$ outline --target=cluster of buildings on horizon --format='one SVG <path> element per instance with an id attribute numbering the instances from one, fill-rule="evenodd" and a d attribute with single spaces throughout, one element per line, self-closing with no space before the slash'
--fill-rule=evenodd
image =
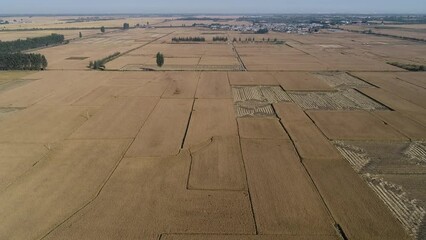
<path id="1" fill-rule="evenodd" d="M 267 23 L 265 24 L 239 25 L 219 24 L 195 24 L 192 26 L 201 27 L 205 27 L 214 30 L 218 30 L 237 31 L 243 33 L 266 33 L 270 31 L 287 33 L 300 34 L 306 34 L 313 33 L 317 32 L 322 29 L 326 29 L 330 28 L 330 24 L 309 23 L 311 24 L 303 23 L 299 23 L 295 24 L 289 23 Z"/>

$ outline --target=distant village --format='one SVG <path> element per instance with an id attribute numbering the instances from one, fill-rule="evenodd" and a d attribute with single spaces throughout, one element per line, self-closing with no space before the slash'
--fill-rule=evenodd
<path id="1" fill-rule="evenodd" d="M 321 24 L 315 23 L 307 24 L 301 23 L 297 24 L 279 23 L 258 24 L 248 25 L 235 25 L 215 23 L 213 24 L 193 24 L 193 26 L 200 27 L 204 27 L 209 28 L 213 30 L 218 30 L 237 31 L 241 33 L 259 33 L 257 34 L 267 33 L 270 31 L 287 33 L 302 34 L 306 34 L 318 32 L 321 29 L 330 28 L 329 24 Z"/>

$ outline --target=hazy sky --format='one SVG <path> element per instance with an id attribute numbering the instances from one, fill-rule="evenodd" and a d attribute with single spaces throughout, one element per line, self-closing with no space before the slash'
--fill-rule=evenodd
<path id="1" fill-rule="evenodd" d="M 41 14 L 79 13 L 83 14 L 88 13 L 426 13 L 426 5 L 425 0 L 319 0 L 208 0 L 103 0 L 0 0 L 0 14 L 24 14 L 28 13 Z"/>

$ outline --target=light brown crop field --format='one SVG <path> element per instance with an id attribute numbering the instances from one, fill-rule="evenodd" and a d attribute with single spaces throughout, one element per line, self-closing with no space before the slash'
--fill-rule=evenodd
<path id="1" fill-rule="evenodd" d="M 76 21 L 81 17 L 77 16 L 60 16 L 56 17 L 11 17 L 1 18 L 12 23 L 10 24 L 2 25 L 0 29 L 16 30 L 25 29 L 32 29 L 36 28 L 38 29 L 79 28 L 99 28 L 103 26 L 108 27 L 122 27 L 124 23 L 128 23 L 132 26 L 139 24 L 143 25 L 147 23 L 154 24 L 159 23 L 165 20 L 164 18 L 140 18 L 118 17 L 106 17 L 107 20 L 100 19 L 95 21 L 81 21 L 83 22 Z M 84 16 L 89 18 L 92 16 Z"/>
<path id="2" fill-rule="evenodd" d="M 100 34 L 98 29 L 82 30 L 83 38 L 73 39 L 80 30 L 0 31 L 1 41 L 57 33 L 64 34 L 71 41 L 67 44 L 30 51 L 44 54 L 50 64 L 44 72 L 0 71 L 0 239 L 159 239 L 189 240 L 345 239 L 424 239 L 426 235 L 426 188 L 426 75 L 422 72 L 410 72 L 386 63 L 391 61 L 426 64 L 424 43 L 388 37 L 350 32 L 324 30 L 314 34 L 301 35 L 271 32 L 267 34 L 241 34 L 235 31 L 215 31 L 206 28 L 190 27 L 192 21 L 158 18 L 128 18 L 67 24 L 63 19 L 77 17 L 25 17 L 6 28 L 98 27 L 102 26 L 119 27 L 124 22 L 145 24 L 149 21 L 153 28 L 117 29 Z M 89 63 L 117 52 L 121 54 L 107 63 L 103 71 L 87 69 Z M 172 37 L 194 37 L 205 36 L 206 42 L 172 42 Z M 156 66 L 157 52 L 164 53 L 164 66 Z M 227 36 L 228 42 L 212 42 L 213 36 Z M 421 26 L 399 26 L 405 29 L 422 30 Z M 244 24 L 224 17 L 223 23 Z M 254 43 L 244 40 L 255 37 Z"/>
<path id="3" fill-rule="evenodd" d="M 426 24 L 420 24 L 406 25 L 400 24 L 402 25 L 376 25 L 368 26 L 364 25 L 356 26 L 357 25 L 344 26 L 343 29 L 353 30 L 358 31 L 370 31 L 373 33 L 389 35 L 389 36 L 406 37 L 423 40 L 426 40 Z"/>

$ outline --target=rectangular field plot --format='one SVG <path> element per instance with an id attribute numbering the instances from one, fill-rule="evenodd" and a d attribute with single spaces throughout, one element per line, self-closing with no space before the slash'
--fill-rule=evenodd
<path id="1" fill-rule="evenodd" d="M 235 86 L 242 85 L 240 86 L 255 85 L 255 86 L 262 85 L 277 85 L 279 84 L 272 74 L 267 72 L 250 72 L 244 71 L 246 72 L 229 72 L 228 75 L 229 81 L 231 85 L 237 85 Z"/>
<path id="2" fill-rule="evenodd" d="M 246 187 L 244 170 L 239 139 L 238 136 L 229 136 L 227 137 L 214 137 L 208 142 L 189 149 L 192 157 L 191 166 L 188 182 L 188 189 L 209 190 L 244 190 Z"/>
<path id="3" fill-rule="evenodd" d="M 193 62 L 195 64 L 187 64 L 184 62 L 177 63 L 175 64 L 171 63 L 166 58 L 167 63 L 165 63 L 161 68 L 154 64 L 156 63 L 148 64 L 129 64 L 124 66 L 119 69 L 122 70 L 131 71 L 152 70 L 175 71 L 191 71 L 189 70 L 198 71 L 238 71 L 243 70 L 241 66 L 237 64 L 228 65 L 224 64 L 220 65 L 212 65 L 204 64 Z"/>
<path id="4" fill-rule="evenodd" d="M 357 91 L 352 89 L 345 90 L 336 92 L 290 92 L 288 93 L 292 100 L 304 109 L 307 110 L 388 110 L 388 108 L 380 103 L 362 94 Z"/>
<path id="5" fill-rule="evenodd" d="M 231 46 L 226 44 L 159 44 L 153 43 L 131 52 L 127 55 L 119 58 L 110 63 L 107 67 L 116 68 L 123 70 L 141 70 L 145 69 L 164 70 L 216 70 L 231 71 L 242 70 L 243 68 L 239 62 Z M 157 67 L 155 56 L 158 51 L 163 53 L 165 57 L 164 65 L 161 68 Z"/>
<path id="6" fill-rule="evenodd" d="M 421 181 L 424 182 L 426 170 L 426 144 L 423 142 L 379 142 L 335 141 L 334 144 L 355 171 L 359 173 L 371 188 L 392 212 L 413 239 L 423 239 L 426 234 L 424 224 L 426 213 L 426 191 Z"/>
<path id="7" fill-rule="evenodd" d="M 320 79 L 327 83 L 330 86 L 334 88 L 341 89 L 353 88 L 357 87 L 359 88 L 374 87 L 373 85 L 351 76 L 346 73 L 342 72 L 338 72 L 340 73 L 316 73 L 315 77 Z"/>
<path id="8" fill-rule="evenodd" d="M 186 131 L 193 103 L 193 99 L 161 99 L 149 116 L 127 152 L 125 156 L 132 157 L 137 157 L 141 156 L 146 157 L 154 157 L 175 155 L 178 154 Z"/>
<path id="9" fill-rule="evenodd" d="M 408 139 L 388 125 L 370 113 L 365 111 L 308 111 L 306 112 L 315 123 L 328 138 L 332 140 L 372 140 L 381 141 L 379 140 L 388 141 L 406 141 Z"/>
<path id="10" fill-rule="evenodd" d="M 331 86 L 321 79 L 317 78 L 314 73 L 298 72 L 275 72 L 274 76 L 281 86 L 287 91 L 332 91 L 334 90 Z"/>
<path id="11" fill-rule="evenodd" d="M 281 102 L 290 102 L 291 98 L 283 91 L 281 87 L 277 86 L 234 86 L 232 89 L 235 106 L 238 117 L 251 116 L 271 116 L 275 115 L 275 113 L 271 105 L 271 104 Z"/>
<path id="12" fill-rule="evenodd" d="M 347 141 L 334 141 L 334 144 L 339 151 L 357 172 L 364 174 L 426 174 L 426 142 L 381 142 Z"/>
<path id="13" fill-rule="evenodd" d="M 257 226 L 260 234 L 277 234 L 300 235 L 306 234 L 331 235 L 334 230 L 331 223 L 331 220 L 323 204 L 308 175 L 302 165 L 294 148 L 290 141 L 286 140 L 258 139 L 242 139 L 241 143 L 244 162 L 247 170 L 247 177 Z"/>

